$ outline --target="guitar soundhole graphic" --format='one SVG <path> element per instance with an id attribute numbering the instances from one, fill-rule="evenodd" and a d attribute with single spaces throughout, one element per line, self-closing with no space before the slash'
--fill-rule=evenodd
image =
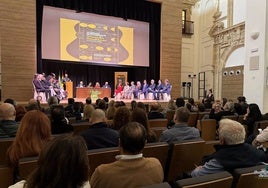
<path id="1" fill-rule="evenodd" d="M 118 27 L 109 26 L 100 24 L 84 23 L 79 23 L 74 26 L 76 33 L 77 38 L 67 46 L 67 52 L 72 56 L 80 60 L 80 61 L 95 62 L 118 63 L 123 61 L 127 59 L 129 55 L 128 51 L 124 47 L 120 42 L 121 36 L 122 38 L 122 33 Z"/>

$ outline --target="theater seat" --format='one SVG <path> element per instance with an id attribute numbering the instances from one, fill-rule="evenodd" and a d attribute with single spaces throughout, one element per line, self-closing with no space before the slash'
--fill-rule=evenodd
<path id="1" fill-rule="evenodd" d="M 260 170 L 265 168 L 265 165 L 260 165 L 258 166 L 251 167 L 245 168 L 241 168 L 235 169 L 233 173 L 234 179 L 233 188 L 256 188 L 267 188 L 268 186 L 268 178 L 266 177 L 261 178 L 256 174 L 254 174 L 255 169 L 256 170 Z"/>
<path id="2" fill-rule="evenodd" d="M 232 184 L 233 177 L 232 176 L 229 172 L 225 171 L 223 172 L 217 173 L 203 176 L 185 179 L 176 181 L 176 187 L 179 188 L 230 188 Z"/>
<path id="3" fill-rule="evenodd" d="M 170 151 L 169 156 L 165 170 L 165 178 L 168 182 L 172 182 L 175 181 L 182 176 L 184 172 L 188 172 L 194 169 L 195 165 L 199 165 L 203 156 L 203 153 L 205 141 L 201 139 L 193 139 L 195 140 L 190 140 L 179 142 L 180 141 L 173 142 L 170 146 Z"/>
<path id="4" fill-rule="evenodd" d="M 152 185 L 145 186 L 139 187 L 142 188 L 171 188 L 171 186 L 166 182 L 161 183 Z"/>
<path id="5" fill-rule="evenodd" d="M 19 175 L 22 180 L 28 179 L 27 178 L 33 171 L 37 167 L 37 163 L 38 157 L 26 157 L 19 160 Z"/>
<path id="6" fill-rule="evenodd" d="M 13 184 L 13 168 L 3 165 L 0 165 L 0 187 L 7 187 Z"/>

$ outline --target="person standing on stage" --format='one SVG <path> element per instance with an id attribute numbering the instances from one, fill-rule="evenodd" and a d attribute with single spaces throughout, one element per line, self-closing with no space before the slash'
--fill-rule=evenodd
<path id="1" fill-rule="evenodd" d="M 147 92 L 148 88 L 147 80 L 144 80 L 143 82 L 142 91 L 144 93 L 144 97 L 146 100 L 147 96 Z"/>

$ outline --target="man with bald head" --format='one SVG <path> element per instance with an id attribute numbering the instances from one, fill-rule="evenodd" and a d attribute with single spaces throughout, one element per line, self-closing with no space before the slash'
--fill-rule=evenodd
<path id="1" fill-rule="evenodd" d="M 18 123 L 15 120 L 16 112 L 15 108 L 12 104 L 6 103 L 4 103 L 0 105 L 0 137 L 15 137 L 17 132 L 18 127 Z"/>
<path id="2" fill-rule="evenodd" d="M 118 146 L 119 133 L 113 129 L 109 128 L 105 122 L 106 120 L 105 113 L 102 109 L 97 109 L 92 112 L 89 123 L 91 124 L 88 130 L 85 131 L 81 133 L 81 135 L 85 140 L 87 144 L 88 149 L 94 149 L 110 147 L 114 147 Z"/>

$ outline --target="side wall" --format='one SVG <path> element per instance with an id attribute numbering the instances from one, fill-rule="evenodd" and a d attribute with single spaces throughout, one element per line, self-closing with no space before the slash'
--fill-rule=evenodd
<path id="1" fill-rule="evenodd" d="M 18 101 L 26 101 L 33 97 L 33 91 L 32 82 L 33 76 L 36 71 L 36 5 L 35 0 L 25 0 L 15 1 L 5 0 L 1 0 L 0 5 L 0 19 L 1 43 L 2 77 L 2 100 L 5 100 L 7 98 L 12 98 Z"/>
<path id="2" fill-rule="evenodd" d="M 0 5 L 0 23 L 1 39 L 0 43 L 1 47 L 2 73 L 2 100 L 8 98 L 12 98 L 19 102 L 22 101 L 28 101 L 33 95 L 33 91 L 32 82 L 33 76 L 36 71 L 36 0 L 23 0 L 17 1 L 1 0 Z M 161 24 L 161 44 L 160 75 L 161 79 L 168 78 L 173 86 L 172 93 L 173 98 L 180 96 L 180 89 L 181 75 L 180 76 L 181 61 L 181 1 L 175 0 L 155 0 L 155 2 L 162 3 Z"/>

